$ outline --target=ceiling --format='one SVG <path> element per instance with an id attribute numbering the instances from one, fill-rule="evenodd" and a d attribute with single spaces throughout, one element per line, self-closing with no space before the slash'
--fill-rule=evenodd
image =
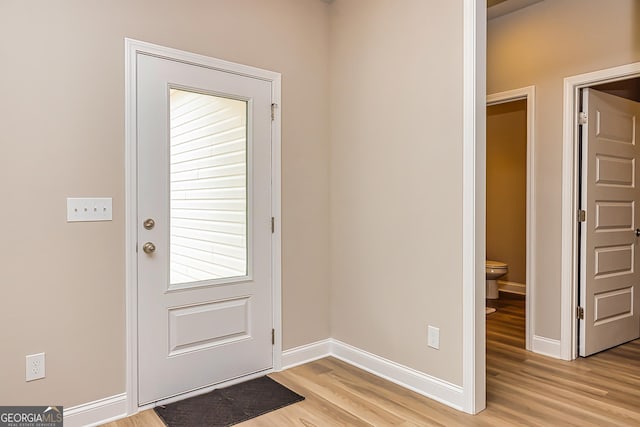
<path id="1" fill-rule="evenodd" d="M 536 3 L 543 1 L 544 0 L 487 0 L 487 18 L 491 19 L 511 13 L 517 10 L 522 9 Z M 321 0 L 327 3 L 330 3 L 334 0 Z"/>
<path id="2" fill-rule="evenodd" d="M 487 0 L 487 18 L 491 19 L 511 13 L 515 11 L 543 1 L 544 0 Z"/>

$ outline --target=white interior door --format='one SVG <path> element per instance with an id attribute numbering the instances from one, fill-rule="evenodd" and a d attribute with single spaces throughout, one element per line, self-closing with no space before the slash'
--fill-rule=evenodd
<path id="1" fill-rule="evenodd" d="M 639 291 L 640 271 L 638 261 L 639 238 L 635 232 L 639 225 L 638 206 L 640 202 L 638 160 L 637 124 L 640 117 L 640 103 L 590 89 L 583 89 L 583 111 L 587 113 L 587 124 L 582 126 L 582 209 L 586 211 L 586 220 L 581 223 L 581 243 L 580 306 L 585 311 L 580 322 L 579 355 L 586 356 L 640 337 Z"/>
<path id="2" fill-rule="evenodd" d="M 137 66 L 138 236 L 138 344 L 139 404 L 145 404 L 232 379 L 269 369 L 273 366 L 272 340 L 271 207 L 271 82 L 205 67 L 139 53 L 136 59 Z"/>

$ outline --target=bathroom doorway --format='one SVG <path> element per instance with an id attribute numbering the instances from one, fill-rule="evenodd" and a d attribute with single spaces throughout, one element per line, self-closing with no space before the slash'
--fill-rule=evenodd
<path id="1" fill-rule="evenodd" d="M 532 86 L 487 96 L 486 207 L 486 259 L 506 264 L 508 272 L 497 280 L 500 298 L 496 300 L 487 299 L 487 308 L 508 311 L 511 317 L 524 319 L 523 347 L 529 350 L 535 350 L 530 328 L 534 312 L 531 308 L 534 301 L 533 294 L 535 289 L 534 276 L 533 246 L 534 214 L 535 210 L 533 178 L 534 164 L 534 144 L 533 131 L 535 88 Z M 487 318 L 488 322 L 502 314 L 490 313 Z"/>

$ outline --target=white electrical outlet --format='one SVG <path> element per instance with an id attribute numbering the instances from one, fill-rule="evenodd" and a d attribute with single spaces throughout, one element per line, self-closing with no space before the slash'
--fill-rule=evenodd
<path id="1" fill-rule="evenodd" d="M 40 354 L 26 355 L 26 382 L 31 381 L 43 378 L 45 377 L 45 353 L 38 353 Z"/>
<path id="2" fill-rule="evenodd" d="M 67 222 L 79 222 L 102 221 L 112 221 L 112 198 L 67 198 Z"/>
<path id="3" fill-rule="evenodd" d="M 432 326 L 428 325 L 428 346 L 433 348 L 435 349 L 439 349 L 439 328 Z"/>

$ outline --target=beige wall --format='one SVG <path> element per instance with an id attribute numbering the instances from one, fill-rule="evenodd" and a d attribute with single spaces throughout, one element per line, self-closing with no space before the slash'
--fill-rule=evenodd
<path id="1" fill-rule="evenodd" d="M 328 5 L 317 0 L 113 1 L 84 0 L 36 1 L 0 0 L 0 80 L 2 131 L 0 170 L 2 289 L 0 315 L 1 365 L 0 400 L 1 404 L 48 404 L 75 405 L 125 392 L 124 149 L 124 37 L 128 37 L 282 72 L 283 284 L 284 349 L 329 337 L 329 266 L 328 23 Z M 112 222 L 66 224 L 66 196 L 113 196 L 114 217 Z M 25 383 L 25 355 L 45 351 L 47 379 Z"/>
<path id="2" fill-rule="evenodd" d="M 336 0 L 331 6 L 331 75 L 331 321 L 333 337 L 367 351 L 456 384 L 462 383 L 462 226 L 462 1 L 438 2 L 419 0 Z M 426 346 L 427 324 L 440 328 L 440 351 Z"/>
<path id="3" fill-rule="evenodd" d="M 633 0 L 604 1 L 600 0 L 555 0 L 541 2 L 521 11 L 490 21 L 488 27 L 487 80 L 487 94 L 533 85 L 536 85 L 536 114 L 535 193 L 537 208 L 535 238 L 537 246 L 534 254 L 536 269 L 536 310 L 534 334 L 553 339 L 560 339 L 561 220 L 562 125 L 563 101 L 563 78 L 570 76 L 633 62 L 640 61 L 640 2 Z"/>
<path id="4" fill-rule="evenodd" d="M 486 259 L 508 263 L 508 274 L 499 279 L 524 284 L 526 283 L 526 195 L 527 139 L 527 100 L 521 100 L 487 107 L 486 172 Z"/>

